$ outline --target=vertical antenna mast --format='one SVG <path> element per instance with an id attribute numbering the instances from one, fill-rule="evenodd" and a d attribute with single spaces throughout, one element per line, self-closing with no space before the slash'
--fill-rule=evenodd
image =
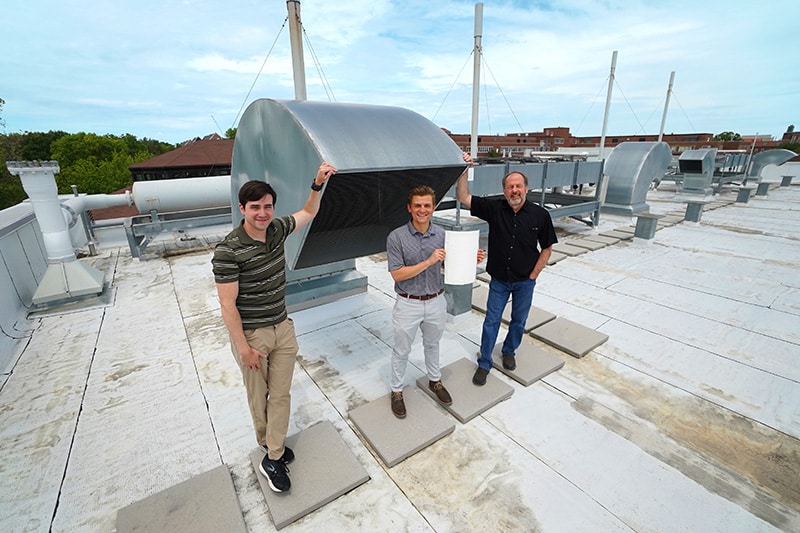
<path id="1" fill-rule="evenodd" d="M 601 136 L 599 154 L 599 159 L 604 160 L 605 158 L 605 144 L 606 132 L 608 117 L 614 82 L 617 56 L 617 51 L 614 51 L 612 55 L 612 59 L 610 71 L 609 81 L 603 122 Z"/>
<path id="2" fill-rule="evenodd" d="M 300 0 L 287 0 L 287 5 L 291 47 L 295 93 L 295 99 L 304 101 L 307 99 L 305 73 L 302 39 L 302 28 L 300 12 Z"/>
<path id="3" fill-rule="evenodd" d="M 658 142 L 662 141 L 667 113 L 668 109 L 675 76 L 675 71 L 672 71 L 670 77 L 664 110 L 663 113 L 660 129 L 658 138 Z"/>
<path id="4" fill-rule="evenodd" d="M 470 149 L 470 153 L 473 159 L 477 161 L 478 141 L 478 132 L 479 100 L 480 86 L 480 68 L 482 49 L 482 23 L 483 3 L 475 3 L 474 42 L 474 56 L 473 79 L 472 104 L 471 140 Z"/>

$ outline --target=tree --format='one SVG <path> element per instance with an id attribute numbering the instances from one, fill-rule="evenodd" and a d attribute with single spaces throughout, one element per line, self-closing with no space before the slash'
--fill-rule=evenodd
<path id="1" fill-rule="evenodd" d="M 22 187 L 20 179 L 16 176 L 11 175 L 6 166 L 6 161 L 20 160 L 22 134 L 11 134 L 9 135 L 0 135 L 0 159 L 2 159 L 2 166 L 0 169 L 0 209 L 15 205 L 25 199 L 26 195 Z"/>
<path id="2" fill-rule="evenodd" d="M 94 134 L 81 132 L 76 134 L 66 135 L 53 142 L 51 149 L 52 158 L 58 161 L 62 169 L 70 167 L 80 160 L 108 161 L 112 159 L 115 153 L 128 153 L 128 147 L 124 139 L 116 138 L 112 136 L 101 136 Z"/>
<path id="3" fill-rule="evenodd" d="M 789 150 L 796 154 L 800 154 L 800 142 L 782 142 L 778 143 L 776 147 L 779 148 Z"/>
<path id="4" fill-rule="evenodd" d="M 238 128 L 232 127 L 228 129 L 227 129 L 225 133 L 225 137 L 228 139 L 234 139 L 236 135 L 237 129 Z"/>
<path id="5" fill-rule="evenodd" d="M 743 139 L 739 133 L 735 133 L 731 131 L 726 131 L 718 134 L 714 136 L 714 140 L 719 141 L 740 141 Z"/>
<path id="6" fill-rule="evenodd" d="M 27 132 L 22 138 L 22 148 L 21 159 L 27 161 L 48 161 L 52 159 L 51 152 L 51 146 L 53 142 L 68 134 L 63 131 L 51 131 L 46 133 L 38 132 Z"/>
<path id="7" fill-rule="evenodd" d="M 68 134 L 62 131 L 26 132 L 22 134 L 0 134 L 0 156 L 2 163 L 0 170 L 0 210 L 23 201 L 25 194 L 18 177 L 10 175 L 4 162 L 14 160 L 57 160 L 61 171 L 55 177 L 59 193 L 71 194 L 71 185 L 76 185 L 80 193 L 97 194 L 110 193 L 130 185 L 132 177 L 128 167 L 134 164 L 173 149 L 174 145 L 149 138 L 139 139 L 129 133 L 121 136 L 86 133 Z"/>

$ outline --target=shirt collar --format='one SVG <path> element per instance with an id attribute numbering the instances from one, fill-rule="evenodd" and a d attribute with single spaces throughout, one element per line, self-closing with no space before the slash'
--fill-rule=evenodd
<path id="1" fill-rule="evenodd" d="M 407 224 L 408 231 L 412 235 L 419 234 L 424 236 L 429 235 L 435 235 L 437 232 L 435 224 L 431 222 L 427 231 L 423 233 L 416 229 L 416 228 L 410 220 Z"/>

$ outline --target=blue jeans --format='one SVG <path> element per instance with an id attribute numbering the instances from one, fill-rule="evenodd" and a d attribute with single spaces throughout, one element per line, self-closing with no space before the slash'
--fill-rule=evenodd
<path id="1" fill-rule="evenodd" d="M 521 342 L 525 324 L 530 311 L 536 280 L 529 279 L 516 282 L 505 282 L 492 278 L 490 283 L 486 314 L 482 329 L 480 354 L 478 365 L 488 371 L 492 369 L 492 353 L 496 343 L 503 312 L 510 296 L 512 300 L 511 319 L 502 348 L 501 354 L 514 355 Z"/>

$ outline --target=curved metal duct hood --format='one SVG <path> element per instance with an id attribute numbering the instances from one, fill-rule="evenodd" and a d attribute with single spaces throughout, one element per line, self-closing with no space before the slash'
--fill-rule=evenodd
<path id="1" fill-rule="evenodd" d="M 662 177 L 672 159 L 671 151 L 668 144 L 664 142 L 623 142 L 615 147 L 605 163 L 604 172 L 608 177 L 608 185 L 605 202 L 600 210 L 630 215 L 640 212 L 649 212 L 649 207 L 645 202 L 648 189 L 653 179 Z"/>
<path id="2" fill-rule="evenodd" d="M 301 210 L 308 196 L 310 184 L 321 162 L 326 160 L 339 170 L 328 182 L 323 190 L 320 210 L 314 221 L 286 243 L 287 266 L 294 269 L 311 267 L 364 256 L 383 251 L 388 233 L 409 220 L 407 209 L 407 193 L 414 185 L 427 184 L 435 190 L 437 201 L 451 188 L 466 166 L 459 148 L 439 127 L 420 115 L 402 108 L 383 106 L 288 100 L 261 99 L 254 102 L 246 109 L 238 126 L 233 150 L 231 180 L 231 198 L 234 225 L 242 219 L 238 206 L 238 189 L 248 180 L 260 180 L 270 183 L 277 192 L 276 217 Z"/>
<path id="3" fill-rule="evenodd" d="M 750 170 L 746 176 L 759 178 L 762 169 L 769 164 L 774 164 L 779 166 L 798 155 L 791 151 L 786 149 L 772 149 L 770 150 L 766 150 L 753 155 Z"/>

